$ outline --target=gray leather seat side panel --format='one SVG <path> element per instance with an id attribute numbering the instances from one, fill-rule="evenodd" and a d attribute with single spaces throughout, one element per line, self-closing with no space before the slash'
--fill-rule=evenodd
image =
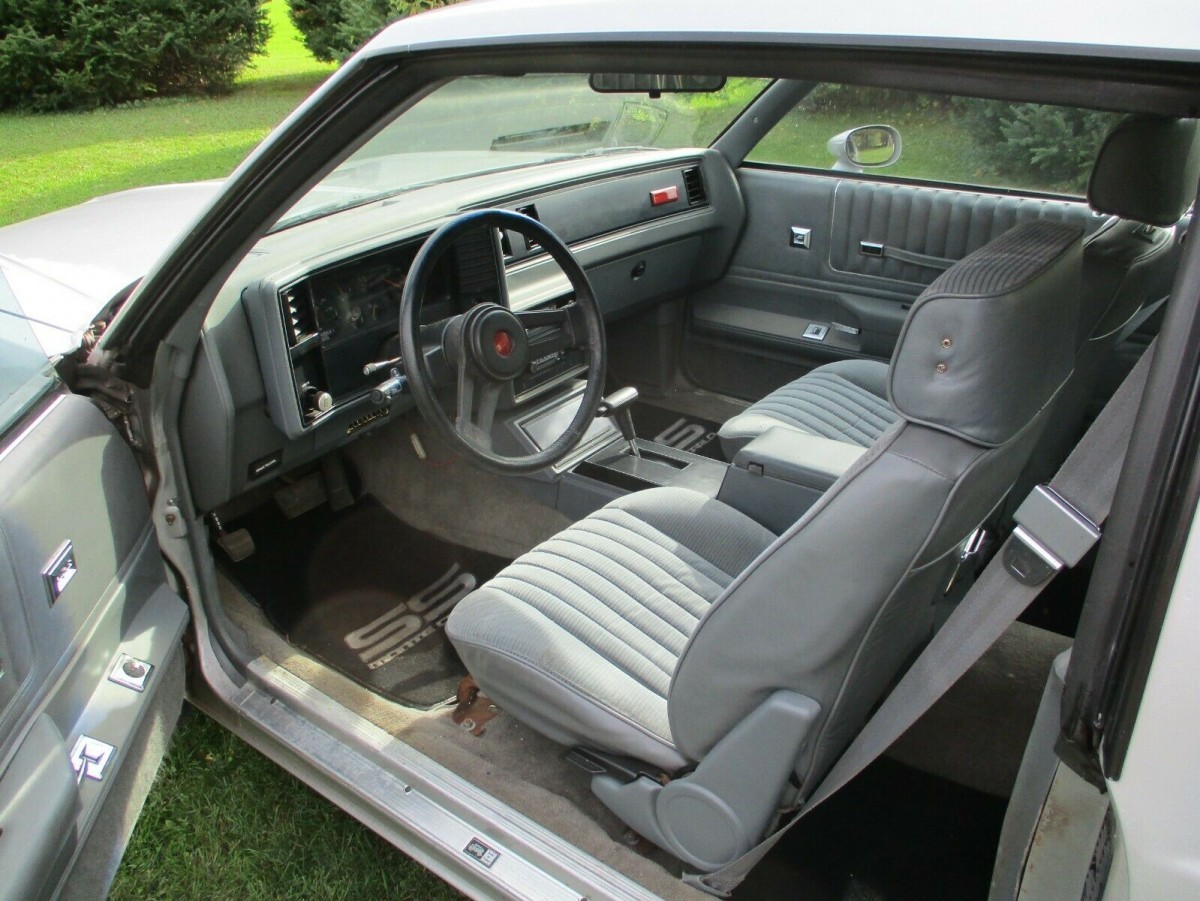
<path id="1" fill-rule="evenodd" d="M 910 426 L 901 422 L 886 433 L 821 499 L 800 521 L 777 540 L 707 613 L 680 660 L 670 690 L 670 727 L 676 746 L 690 757 L 699 758 L 773 690 L 783 687 L 812 697 L 822 705 L 823 715 L 833 706 L 855 646 L 861 640 L 882 596 L 886 596 L 920 551 L 939 517 L 956 477 L 983 451 L 955 437 L 925 431 L 944 458 L 946 472 L 939 472 L 905 455 L 900 438 Z M 896 639 L 896 647 L 912 647 L 928 636 L 932 610 L 927 597 Z M 872 549 L 869 560 L 859 553 L 846 553 L 846 548 Z"/>
<path id="2" fill-rule="evenodd" d="M 870 446 L 899 416 L 886 400 L 887 365 L 875 361 L 847 360 L 825 365 L 778 389 L 723 424 L 719 432 L 723 447 L 730 457 L 750 440 L 772 427 L 783 426 L 807 433 L 864 447 Z"/>
<path id="3" fill-rule="evenodd" d="M 706 609 L 775 536 L 745 516 L 716 501 L 684 489 L 663 488 L 639 492 L 617 500 L 530 551 L 456 606 L 446 629 L 469 668 L 500 706 L 564 743 L 587 743 L 637 755 L 670 771 L 687 762 L 673 748 L 666 712 L 666 696 L 678 657 Z M 544 708 L 558 711 L 552 724 L 540 715 Z"/>

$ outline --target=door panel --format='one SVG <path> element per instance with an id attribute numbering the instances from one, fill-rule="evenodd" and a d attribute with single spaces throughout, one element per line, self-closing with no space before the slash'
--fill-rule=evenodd
<path id="1" fill-rule="evenodd" d="M 913 299 L 947 267 L 1018 223 L 1040 218 L 1077 223 L 1090 232 L 1103 222 L 1085 204 L 876 181 L 803 171 L 744 167 L 737 172 L 746 207 L 747 225 L 726 277 L 691 296 L 684 362 L 690 375 L 700 386 L 753 399 L 823 362 L 858 357 L 888 360 Z M 795 245 L 794 228 L 806 235 L 807 247 Z"/>
<path id="2" fill-rule="evenodd" d="M 165 584 L 163 564 L 153 530 L 141 472 L 129 448 L 93 403 L 60 390 L 50 396 L 0 443 L 0 642 L 3 646 L 0 711 L 0 861 L 23 860 L 20 880 L 0 881 L 0 898 L 52 896 L 68 876 L 74 859 L 106 801 L 149 707 L 166 701 L 177 713 L 182 703 L 182 688 L 172 682 L 173 698 L 158 697 L 162 674 L 182 653 L 180 637 L 187 620 L 186 606 Z M 26 813 L 29 797 L 25 784 L 35 776 L 46 807 L 33 818 Z"/>
<path id="3" fill-rule="evenodd" d="M 62 857 L 69 848 L 65 843 L 46 840 L 51 836 L 67 836 L 79 812 L 78 792 L 70 769 L 66 744 L 50 717 L 43 714 L 34 721 L 0 782 L 0 831 L 4 840 L 0 842 L 0 872 L 7 874 L 0 890 L 0 896 L 7 900 L 37 897 L 48 883 L 53 885 L 52 873 L 63 865 Z"/>

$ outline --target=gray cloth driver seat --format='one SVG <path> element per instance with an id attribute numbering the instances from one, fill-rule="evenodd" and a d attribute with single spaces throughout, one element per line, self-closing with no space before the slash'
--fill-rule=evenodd
<path id="1" fill-rule="evenodd" d="M 714 869 L 743 852 L 760 837 L 793 778 L 802 795 L 825 772 L 911 657 L 932 633 L 934 608 L 966 537 L 1000 505 L 1038 437 L 1049 404 L 1070 374 L 1079 282 L 1081 229 L 1039 221 L 1019 226 L 943 273 L 913 304 L 887 377 L 889 398 L 899 417 L 804 517 L 778 537 L 719 501 L 679 487 L 635 492 L 595 512 L 529 552 L 460 602 L 447 620 L 448 636 L 485 693 L 512 716 L 558 741 L 636 759 L 635 772 L 675 774 L 671 781 L 596 770 L 592 791 L 634 829 L 698 869 Z"/>

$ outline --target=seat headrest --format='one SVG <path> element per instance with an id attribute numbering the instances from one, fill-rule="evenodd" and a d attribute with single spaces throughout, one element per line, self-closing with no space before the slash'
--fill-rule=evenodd
<path id="1" fill-rule="evenodd" d="M 1200 169 L 1200 142 L 1197 138 L 1197 120 L 1185 120 L 1149 115 L 1131 115 L 1122 119 L 1107 136 L 1098 153 L 1087 187 L 1087 201 L 1097 211 L 1148 224 L 1165 227 L 1175 224 L 1195 200 Z"/>
<path id="2" fill-rule="evenodd" d="M 902 330 L 889 370 L 888 393 L 893 406 L 908 420 L 945 431 L 984 446 L 999 446 L 1017 434 L 1050 400 L 1072 371 L 1081 279 L 1081 228 L 1045 221 L 1034 221 L 1015 227 L 946 270 L 915 301 Z"/>

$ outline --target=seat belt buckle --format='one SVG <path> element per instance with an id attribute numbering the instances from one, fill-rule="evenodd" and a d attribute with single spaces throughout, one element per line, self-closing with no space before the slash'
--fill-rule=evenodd
<path id="1" fill-rule="evenodd" d="M 1014 519 L 1017 524 L 1005 549 L 1004 564 L 1009 573 L 1021 583 L 1031 587 L 1039 585 L 1061 570 L 1075 566 L 1100 538 L 1101 532 L 1097 525 L 1048 485 L 1039 485 L 1033 489 L 1015 513 Z"/>

